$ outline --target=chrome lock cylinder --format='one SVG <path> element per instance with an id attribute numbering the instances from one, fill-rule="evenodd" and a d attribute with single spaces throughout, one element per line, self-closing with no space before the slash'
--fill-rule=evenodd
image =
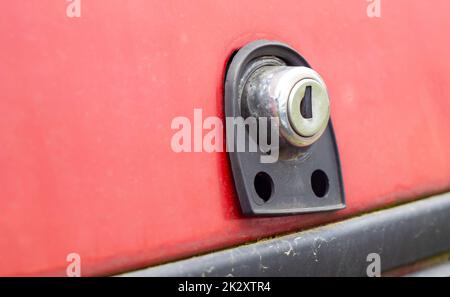
<path id="1" fill-rule="evenodd" d="M 249 77 L 245 84 L 242 95 L 241 107 L 245 117 L 275 117 L 279 119 L 280 136 L 291 145 L 302 148 L 309 146 L 316 142 L 321 136 L 325 130 L 328 124 L 330 116 L 330 102 L 327 89 L 323 80 L 317 72 L 310 68 L 302 66 L 264 66 L 255 70 Z"/>

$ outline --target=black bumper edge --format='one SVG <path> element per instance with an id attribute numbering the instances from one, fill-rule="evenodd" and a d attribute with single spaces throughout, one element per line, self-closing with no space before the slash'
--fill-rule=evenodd
<path id="1" fill-rule="evenodd" d="M 447 193 L 385 210 L 379 211 L 314 229 L 213 253 L 206 255 L 124 274 L 121 276 L 366 276 L 367 267 L 374 262 L 366 261 L 369 254 L 376 253 L 380 255 L 381 270 L 385 272 L 450 250 L 450 193 Z"/>

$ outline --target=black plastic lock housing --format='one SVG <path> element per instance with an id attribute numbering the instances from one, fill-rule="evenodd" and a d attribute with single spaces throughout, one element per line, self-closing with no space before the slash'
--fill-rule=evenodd
<path id="1" fill-rule="evenodd" d="M 345 197 L 338 150 L 332 125 L 331 118 L 324 132 L 316 142 L 309 146 L 302 148 L 289 146 L 284 150 L 288 152 L 289 157 L 283 157 L 283 151 L 279 160 L 274 163 L 261 163 L 261 154 L 267 153 L 263 151 L 253 152 L 238 152 L 236 147 L 227 147 L 237 194 L 239 198 L 242 211 L 245 215 L 265 215 L 270 216 L 295 214 L 336 210 L 345 208 Z M 250 73 L 257 71 L 259 67 L 280 63 L 289 66 L 302 66 L 311 68 L 304 58 L 288 45 L 274 41 L 259 40 L 251 43 L 241 49 L 232 57 L 227 70 L 224 92 L 225 114 L 226 118 L 247 117 L 242 107 L 242 96 Z M 227 143 L 228 146 L 236 146 L 235 138 L 233 144 Z"/>

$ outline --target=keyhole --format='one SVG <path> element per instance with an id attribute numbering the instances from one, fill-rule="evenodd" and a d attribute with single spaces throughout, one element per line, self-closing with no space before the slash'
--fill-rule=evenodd
<path id="1" fill-rule="evenodd" d="M 312 112 L 312 88 L 311 86 L 307 86 L 305 90 L 305 94 L 301 102 L 300 107 L 300 112 L 304 119 L 310 119 L 313 117 Z"/>

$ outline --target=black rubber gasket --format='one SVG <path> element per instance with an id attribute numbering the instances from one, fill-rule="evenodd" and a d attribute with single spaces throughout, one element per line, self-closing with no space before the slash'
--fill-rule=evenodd
<path id="1" fill-rule="evenodd" d="M 242 211 L 246 215 L 284 215 L 336 210 L 345 208 L 345 197 L 340 165 L 339 156 L 331 121 L 320 139 L 308 149 L 307 153 L 301 158 L 294 160 L 281 160 L 272 164 L 260 164 L 260 153 L 238 152 L 228 152 L 235 184 Z M 224 104 L 226 117 L 241 117 L 240 97 L 248 72 L 249 65 L 257 59 L 264 57 L 272 57 L 280 59 L 288 66 L 301 66 L 310 67 L 306 60 L 292 48 L 285 44 L 273 41 L 259 40 L 245 46 L 236 53 L 228 67 L 225 84 Z M 270 200 L 262 199 L 255 188 L 255 177 L 260 173 L 267 174 L 272 179 L 273 187 Z M 325 197 L 317 197 L 311 186 L 311 175 L 317 170 L 324 172 L 327 178 L 326 185 L 327 189 Z"/>

